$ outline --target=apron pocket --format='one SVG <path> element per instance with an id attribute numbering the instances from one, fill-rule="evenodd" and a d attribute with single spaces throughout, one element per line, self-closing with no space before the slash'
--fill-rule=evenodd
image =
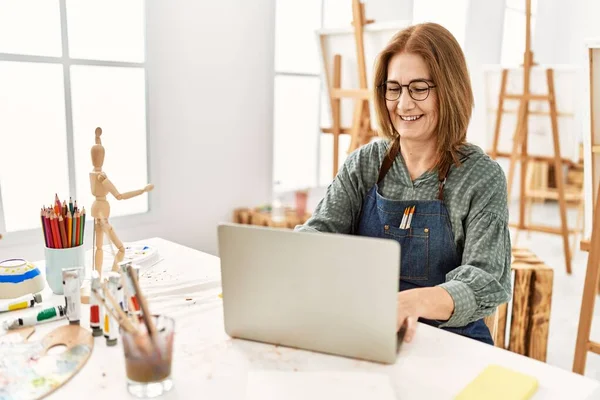
<path id="1" fill-rule="evenodd" d="M 400 279 L 416 280 L 421 281 L 429 279 L 429 228 L 425 227 L 412 227 L 408 229 L 402 229 L 389 225 L 384 225 L 384 235 L 394 239 L 400 243 L 401 247 Z"/>

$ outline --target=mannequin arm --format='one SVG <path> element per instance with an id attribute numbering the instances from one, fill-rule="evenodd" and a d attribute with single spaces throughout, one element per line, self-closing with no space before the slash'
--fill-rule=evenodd
<path id="1" fill-rule="evenodd" d="M 138 196 L 144 193 L 152 190 L 154 186 L 151 184 L 147 185 L 144 189 L 141 189 L 123 193 L 120 193 L 116 188 L 112 182 L 108 179 L 104 173 L 98 175 L 98 179 L 107 190 L 118 200 L 125 200 L 134 197 Z"/>

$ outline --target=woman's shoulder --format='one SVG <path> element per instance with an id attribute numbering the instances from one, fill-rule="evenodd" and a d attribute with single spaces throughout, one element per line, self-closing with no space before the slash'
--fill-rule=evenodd
<path id="1" fill-rule="evenodd" d="M 376 139 L 365 145 L 361 146 L 348 155 L 346 163 L 349 166 L 356 168 L 369 168 L 376 167 L 378 168 L 382 161 L 388 148 L 389 144 L 386 140 Z"/>
<path id="2" fill-rule="evenodd" d="M 498 162 L 485 153 L 478 145 L 467 143 L 461 147 L 459 154 L 462 168 L 463 167 L 471 173 L 479 177 L 479 179 L 487 181 L 497 182 L 501 184 L 506 181 L 506 176 L 504 171 Z"/>

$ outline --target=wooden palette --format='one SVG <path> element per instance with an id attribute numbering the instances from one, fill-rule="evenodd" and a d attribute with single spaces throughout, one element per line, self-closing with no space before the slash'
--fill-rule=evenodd
<path id="1" fill-rule="evenodd" d="M 0 343 L 0 353 L 4 355 L 0 360 L 0 380 L 4 384 L 0 389 L 0 397 L 4 400 L 33 400 L 42 399 L 62 386 L 81 370 L 89 358 L 93 349 L 93 338 L 90 331 L 78 325 L 66 325 L 55 329 L 44 337 L 41 341 L 33 342 L 24 341 L 33 333 L 33 328 L 25 328 L 21 333 L 24 342 L 18 343 Z M 66 346 L 64 352 L 57 354 L 48 354 L 49 350 L 56 346 Z"/>

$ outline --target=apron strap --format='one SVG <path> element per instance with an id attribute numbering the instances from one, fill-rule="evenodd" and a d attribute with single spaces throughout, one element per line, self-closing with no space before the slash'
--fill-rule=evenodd
<path id="1" fill-rule="evenodd" d="M 384 159 L 380 168 L 377 184 L 379 184 L 384 178 L 387 173 L 391 167 L 396 158 L 399 151 L 399 137 L 392 142 L 390 147 Z"/>
<path id="2" fill-rule="evenodd" d="M 450 167 L 450 164 L 446 163 L 439 169 L 438 176 L 439 182 L 438 195 L 438 199 L 442 201 L 444 200 L 444 188 L 449 171 Z"/>

